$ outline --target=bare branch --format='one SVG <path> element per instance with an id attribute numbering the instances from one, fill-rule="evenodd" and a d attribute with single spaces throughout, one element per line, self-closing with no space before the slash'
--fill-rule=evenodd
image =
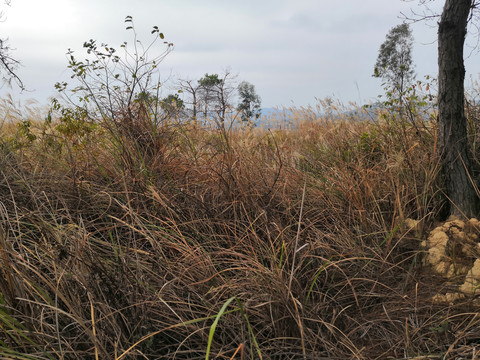
<path id="1" fill-rule="evenodd" d="M 2 72 L 2 78 L 6 83 L 11 84 L 12 79 L 21 90 L 25 90 L 25 87 L 22 81 L 17 74 L 16 69 L 21 65 L 19 61 L 10 56 L 11 50 L 12 50 L 8 44 L 8 39 L 0 39 L 0 72 Z M 3 21 L 4 14 L 2 10 L 0 13 L 0 21 Z M 4 0 L 4 3 L 8 6 L 10 6 L 11 0 Z"/>
<path id="2" fill-rule="evenodd" d="M 11 50 L 7 43 L 8 39 L 0 39 L 0 69 L 5 73 L 2 77 L 4 81 L 10 84 L 12 80 L 17 84 L 21 90 L 25 90 L 25 87 L 22 81 L 16 73 L 15 71 L 20 64 L 20 62 L 10 56 L 9 54 Z"/>

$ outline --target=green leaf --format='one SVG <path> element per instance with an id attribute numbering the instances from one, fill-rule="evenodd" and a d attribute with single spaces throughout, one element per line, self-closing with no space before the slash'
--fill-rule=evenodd
<path id="1" fill-rule="evenodd" d="M 215 320 L 210 329 L 207 348 L 205 360 L 209 360 L 209 356 L 215 330 L 221 317 L 224 313 L 229 304 L 235 299 L 235 295 L 226 301 L 216 316 Z"/>

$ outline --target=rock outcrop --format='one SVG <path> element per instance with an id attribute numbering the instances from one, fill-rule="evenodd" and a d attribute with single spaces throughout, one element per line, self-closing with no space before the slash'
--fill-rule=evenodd
<path id="1" fill-rule="evenodd" d="M 466 221 L 451 217 L 443 224 L 431 231 L 426 241 L 423 242 L 426 252 L 425 260 L 426 264 L 431 266 L 436 273 L 446 278 L 451 279 L 458 277 L 464 277 L 464 282 L 460 285 L 458 293 L 454 293 L 440 294 L 434 297 L 434 301 L 451 302 L 463 298 L 467 295 L 476 295 L 480 294 L 480 221 L 473 219 Z"/>

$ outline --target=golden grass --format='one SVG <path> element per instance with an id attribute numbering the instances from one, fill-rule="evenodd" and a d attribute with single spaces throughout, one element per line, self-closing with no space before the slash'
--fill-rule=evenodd
<path id="1" fill-rule="evenodd" d="M 199 358 L 237 359 L 359 359 L 412 358 L 430 354 L 451 359 L 474 355 L 480 338 L 478 309 L 468 299 L 453 305 L 431 303 L 431 296 L 449 285 L 421 266 L 421 230 L 417 235 L 402 229 L 402 221 L 410 216 L 421 221 L 425 230 L 432 226 L 440 207 L 435 142 L 435 124 L 417 126 L 381 117 L 375 121 L 328 120 L 316 118 L 310 110 L 295 109 L 296 128 L 279 130 L 253 129 L 221 131 L 171 123 L 155 128 L 144 119 L 133 119 L 123 128 L 100 122 L 94 126 L 79 119 L 76 123 L 43 125 L 38 119 L 33 138 L 25 128 L 9 125 L 3 128 L 0 163 L 1 240 L 0 313 L 0 357 L 24 359 L 195 359 Z"/>

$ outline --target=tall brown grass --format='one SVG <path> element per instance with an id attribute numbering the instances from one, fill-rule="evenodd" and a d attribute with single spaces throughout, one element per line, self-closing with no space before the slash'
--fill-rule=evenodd
<path id="1" fill-rule="evenodd" d="M 435 304 L 429 299 L 449 285 L 421 266 L 421 238 L 437 218 L 441 205 L 434 121 L 417 126 L 381 114 L 373 121 L 354 121 L 336 116 L 335 121 L 321 118 L 306 109 L 293 109 L 296 126 L 290 130 L 243 129 L 215 130 L 170 121 L 154 127 L 145 116 L 127 120 L 122 128 L 106 121 L 93 123 L 76 114 L 70 123 L 32 121 L 4 124 L 0 150 L 1 251 L 0 302 L 0 357 L 18 359 L 274 359 L 353 359 L 420 358 L 427 355 L 443 358 L 478 357 L 476 346 L 480 338 L 478 309 L 470 299 L 458 304 Z M 412 233 L 402 225 L 408 216 L 420 220 L 424 229 Z"/>

